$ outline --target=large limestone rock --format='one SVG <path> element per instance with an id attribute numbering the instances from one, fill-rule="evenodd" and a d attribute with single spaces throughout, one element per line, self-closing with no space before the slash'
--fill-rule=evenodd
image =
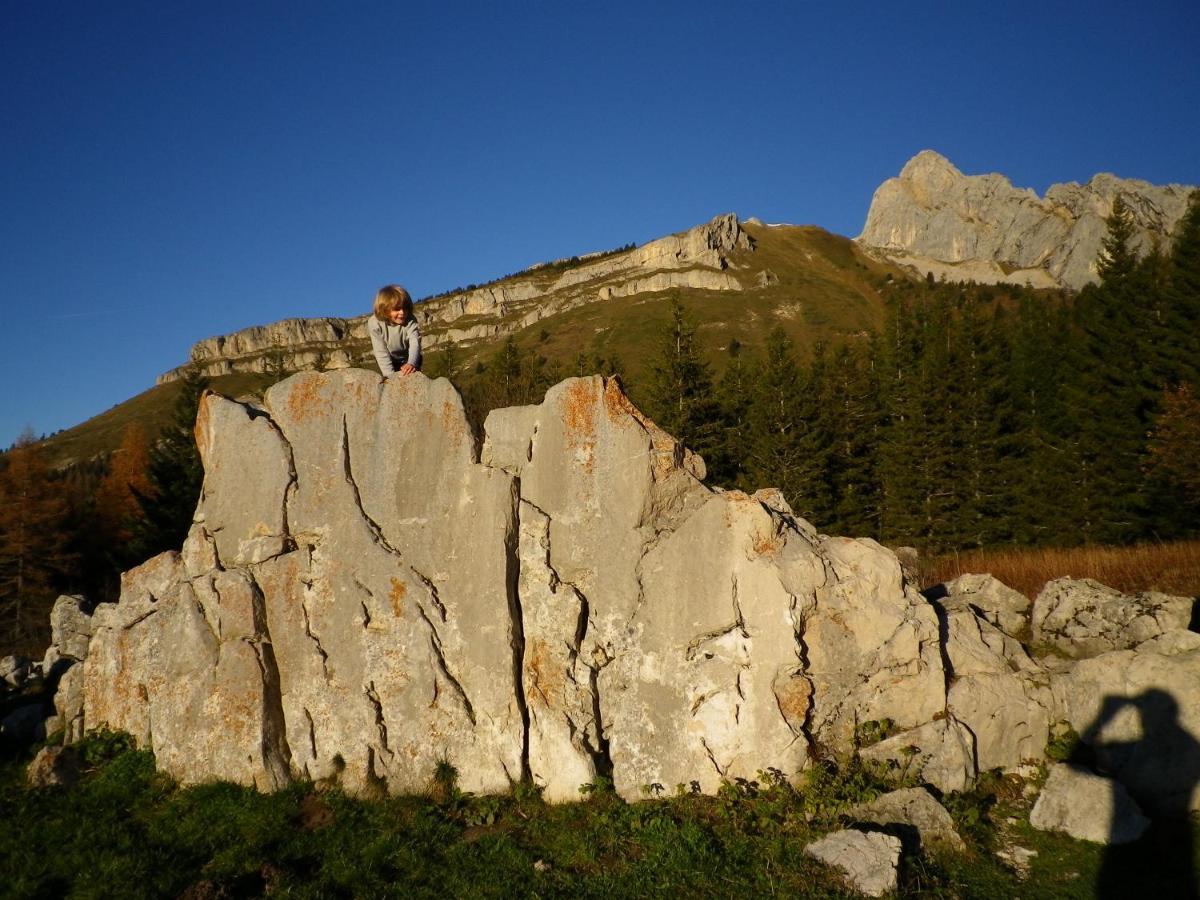
<path id="1" fill-rule="evenodd" d="M 1031 604 L 1029 598 L 988 574 L 963 574 L 941 586 L 942 590 L 930 597 L 945 609 L 954 610 L 969 608 L 1008 635 L 1018 637 L 1026 634 L 1029 626 L 1029 615 Z"/>
<path id="2" fill-rule="evenodd" d="M 1136 225 L 1135 248 L 1144 253 L 1157 243 L 1165 246 L 1186 209 L 1192 187 L 1181 185 L 1156 186 L 1144 181 L 1099 174 L 1083 185 L 1074 182 L 1052 185 L 1041 198 L 1033 190 L 1016 188 L 1000 174 L 966 176 L 935 151 L 924 150 L 908 162 L 897 178 L 888 179 L 875 192 L 859 242 L 895 262 L 953 281 L 1004 282 L 1045 287 L 1059 285 L 1077 289 L 1097 278 L 1095 265 L 1106 230 L 1104 222 L 1118 196 L 1132 211 Z"/>
<path id="3" fill-rule="evenodd" d="M 359 369 L 297 375 L 271 388 L 260 408 L 207 394 L 196 427 L 207 476 L 186 544 L 125 574 L 120 602 L 98 607 L 82 676 L 85 726 L 122 728 L 153 749 L 161 766 L 186 782 L 220 777 L 269 789 L 292 777 L 337 778 L 350 790 L 420 791 L 442 759 L 455 765 L 463 789 L 494 793 L 528 773 L 552 800 L 574 799 L 581 784 L 610 773 L 623 796 L 639 798 L 645 785 L 699 782 L 706 790 L 772 766 L 796 775 L 815 747 L 846 751 L 856 722 L 887 716 L 907 730 L 922 727 L 946 708 L 945 681 L 935 611 L 905 583 L 895 556 L 875 543 L 820 536 L 768 492 L 754 497 L 705 487 L 703 463 L 631 406 L 614 379 L 571 379 L 551 389 L 539 406 L 499 410 L 489 416 L 479 459 L 458 395 L 448 382 L 419 375 L 387 380 Z"/>
<path id="4" fill-rule="evenodd" d="M 335 779 L 352 792 L 420 792 L 443 760 L 454 765 L 464 790 L 495 793 L 528 776 L 554 801 L 574 799 L 581 785 L 605 775 L 627 799 L 640 798 L 646 786 L 697 783 L 706 791 L 773 767 L 795 777 L 815 755 L 848 755 L 862 722 L 888 720 L 897 732 L 861 753 L 947 792 L 967 788 L 980 770 L 1041 758 L 1051 726 L 1065 718 L 1134 795 L 1169 809 L 1197 808 L 1200 640 L 1175 627 L 1182 610 L 1106 614 L 1099 619 L 1144 640 L 1136 647 L 1044 670 L 1001 626 L 1020 604 L 985 600 L 986 584 L 934 605 L 910 588 L 895 555 L 872 541 L 823 536 L 793 514 L 775 491 L 717 491 L 703 484 L 704 463 L 631 405 L 615 379 L 572 378 L 552 388 L 539 405 L 493 411 L 478 442 L 449 381 L 348 370 L 297 375 L 270 388 L 260 407 L 206 394 L 196 425 L 206 480 L 185 544 L 124 574 L 119 602 L 100 605 L 88 621 L 63 602 L 58 651 L 79 659 L 60 681 L 59 721 L 69 723 L 67 739 L 104 726 L 128 731 L 184 783 L 221 778 L 270 790 L 294 778 Z"/>
<path id="5" fill-rule="evenodd" d="M 1138 840 L 1150 823 L 1120 783 L 1073 766 L 1060 764 L 1052 767 L 1046 782 L 1030 815 L 1030 824 L 1039 829 L 1064 832 L 1075 838 L 1102 844 L 1123 844 Z"/>
<path id="6" fill-rule="evenodd" d="M 1031 760 L 1042 760 L 1052 725 L 1059 719 L 1048 676 L 1027 654 L 1017 641 L 976 613 L 974 606 L 957 606 L 953 602 L 945 612 L 945 650 L 952 676 L 948 696 L 948 708 L 955 718 L 971 732 L 975 762 L 980 772 L 995 768 L 1014 769 Z"/>
<path id="7" fill-rule="evenodd" d="M 1048 583 L 1034 601 L 1032 613 L 1032 635 L 1034 644 L 1050 647 L 1071 658 L 1093 656 L 1113 650 L 1128 649 L 1172 630 L 1187 629 L 1191 620 L 1194 598 L 1172 596 L 1152 591 L 1126 595 L 1090 579 L 1059 578 Z"/>
<path id="8" fill-rule="evenodd" d="M 1117 651 L 1080 661 L 1067 672 L 1053 676 L 1053 691 L 1062 715 L 1094 753 L 1101 768 L 1121 782 L 1145 808 L 1173 814 L 1200 809 L 1200 704 L 1197 700 L 1197 687 L 1200 683 L 1200 648 L 1187 632 L 1172 632 L 1134 650 Z"/>

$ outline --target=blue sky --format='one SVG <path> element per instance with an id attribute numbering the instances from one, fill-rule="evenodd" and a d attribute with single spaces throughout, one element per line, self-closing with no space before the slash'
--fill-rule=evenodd
<path id="1" fill-rule="evenodd" d="M 151 386 L 158 373 L 184 362 L 193 341 L 286 317 L 362 314 L 380 284 L 398 280 L 419 296 L 501 275 L 541 260 L 652 239 L 729 211 L 858 234 L 874 188 L 922 148 L 936 148 L 967 173 L 998 171 L 1035 190 L 1102 171 L 1159 182 L 1200 183 L 1200 74 L 1194 42 L 1200 23 L 1198 3 L 864 3 L 839 11 L 807 3 L 542 3 L 76 2 L 8 0 L 0 7 L 0 446 L 7 446 L 27 424 L 39 434 L 74 425 Z"/>

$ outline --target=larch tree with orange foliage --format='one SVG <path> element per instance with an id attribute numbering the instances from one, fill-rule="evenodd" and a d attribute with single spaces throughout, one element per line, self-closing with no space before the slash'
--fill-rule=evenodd
<path id="1" fill-rule="evenodd" d="M 143 515 L 138 496 L 153 496 L 153 486 L 149 476 L 150 448 L 146 435 L 141 426 L 135 423 L 125 430 L 121 443 L 110 459 L 108 470 L 97 489 L 95 499 L 97 520 L 106 540 L 117 546 L 126 546 L 133 540 L 135 524 Z"/>
<path id="2" fill-rule="evenodd" d="M 36 653 L 45 646 L 48 636 L 50 609 L 58 589 L 64 582 L 74 558 L 67 548 L 66 519 L 68 508 L 60 483 L 53 478 L 32 433 L 28 430 L 4 457 L 0 480 L 0 646 L 6 650 Z"/>

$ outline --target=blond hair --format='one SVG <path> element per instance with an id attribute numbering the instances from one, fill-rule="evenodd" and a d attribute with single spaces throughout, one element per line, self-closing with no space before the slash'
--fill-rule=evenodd
<path id="1" fill-rule="evenodd" d="M 374 318 L 387 322 L 388 314 L 402 307 L 405 311 L 407 319 L 411 321 L 414 317 L 413 302 L 410 294 L 403 286 L 392 284 L 382 288 L 377 292 L 374 302 Z"/>

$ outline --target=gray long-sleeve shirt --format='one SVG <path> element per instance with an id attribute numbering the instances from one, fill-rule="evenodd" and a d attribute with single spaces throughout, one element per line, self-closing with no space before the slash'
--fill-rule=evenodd
<path id="1" fill-rule="evenodd" d="M 384 377 L 393 374 L 406 363 L 419 369 L 422 361 L 419 329 L 414 317 L 402 325 L 395 325 L 380 320 L 372 316 L 368 321 L 367 329 L 370 337 L 374 356 Z"/>

